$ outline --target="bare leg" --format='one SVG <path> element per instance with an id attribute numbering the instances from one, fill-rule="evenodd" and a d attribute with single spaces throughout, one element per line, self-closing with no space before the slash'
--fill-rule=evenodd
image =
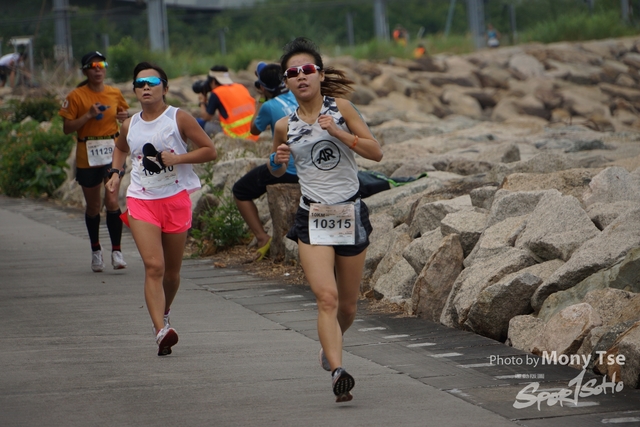
<path id="1" fill-rule="evenodd" d="M 242 201 L 234 197 L 236 204 L 241 215 L 256 238 L 258 248 L 265 246 L 269 240 L 270 236 L 266 233 L 260 220 L 258 211 L 256 205 L 252 200 Z"/>
<path id="2" fill-rule="evenodd" d="M 350 326 L 351 326 L 355 318 L 357 309 L 357 305 L 366 254 L 366 250 L 355 256 L 346 257 L 342 256 L 336 256 L 336 268 L 337 286 L 339 294 L 339 300 L 337 318 L 343 335 Z"/>
<path id="3" fill-rule="evenodd" d="M 129 216 L 130 229 L 143 261 L 145 268 L 145 276 L 144 291 L 146 304 L 154 326 L 156 331 L 160 331 L 164 326 L 163 316 L 166 303 L 165 292 L 163 287 L 163 283 L 165 271 L 165 264 L 163 248 L 163 240 L 161 230 L 158 226 L 142 221 L 133 218 Z"/>
<path id="4" fill-rule="evenodd" d="M 163 286 L 165 299 L 164 314 L 169 310 L 180 285 L 180 273 L 187 236 L 187 231 L 177 234 L 162 234 L 162 245 L 164 249 L 165 271 L 163 282 Z"/>
<path id="5" fill-rule="evenodd" d="M 93 187 L 82 187 L 83 194 L 86 202 L 86 214 L 91 217 L 94 217 L 100 214 L 102 207 L 102 202 L 101 191 L 102 185 L 100 184 Z"/>
<path id="6" fill-rule="evenodd" d="M 301 263 L 307 279 L 316 298 L 318 307 L 318 319 L 317 324 L 319 338 L 326 357 L 331 366 L 332 370 L 342 365 L 342 332 L 338 320 L 338 290 L 334 273 L 334 263 L 335 253 L 333 248 L 329 246 L 314 246 L 298 241 Z"/>

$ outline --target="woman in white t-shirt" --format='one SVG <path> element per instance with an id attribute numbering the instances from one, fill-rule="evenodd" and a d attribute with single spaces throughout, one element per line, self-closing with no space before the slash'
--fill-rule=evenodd
<path id="1" fill-rule="evenodd" d="M 299 108 L 289 116 L 276 122 L 273 145 L 274 153 L 270 159 L 269 167 L 273 175 L 280 176 L 285 172 L 291 153 L 297 170 L 302 194 L 294 225 L 286 236 L 297 242 L 302 267 L 316 297 L 318 308 L 318 333 L 321 345 L 320 360 L 323 369 L 332 372 L 332 386 L 337 402 L 349 401 L 356 380 L 342 368 L 342 336 L 354 321 L 369 236 L 372 230 L 366 205 L 360 199 L 355 154 L 378 162 L 383 158 L 380 145 L 350 101 L 339 97 L 349 93 L 353 82 L 347 79 L 343 72 L 323 65 L 322 57 L 313 43 L 305 38 L 297 38 L 286 46 L 281 61 L 287 86 L 296 98 Z"/>
<path id="2" fill-rule="evenodd" d="M 128 223 L 145 266 L 145 300 L 152 320 L 159 356 L 170 354 L 172 346 L 178 342 L 178 335 L 169 323 L 170 308 L 180 284 L 180 271 L 188 230 L 191 226 L 192 216 L 190 194 L 200 188 L 200 182 L 191 165 L 216 160 L 216 151 L 211 140 L 191 115 L 165 103 L 165 95 L 168 91 L 167 74 L 159 67 L 143 61 L 134 68 L 134 90 L 143 110 L 124 122 L 116 143 L 107 188 L 111 191 L 117 191 L 120 175 L 128 152 L 132 161 L 131 180 L 127 193 Z M 192 151 L 187 151 L 187 140 L 191 140 L 196 148 Z"/>

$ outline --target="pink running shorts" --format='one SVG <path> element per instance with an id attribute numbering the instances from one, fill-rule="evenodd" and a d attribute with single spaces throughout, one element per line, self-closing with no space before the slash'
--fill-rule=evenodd
<path id="1" fill-rule="evenodd" d="M 127 206 L 129 214 L 132 218 L 150 223 L 159 227 L 162 232 L 177 234 L 187 231 L 191 227 L 192 221 L 191 201 L 186 189 L 177 194 L 166 198 L 150 200 L 127 197 Z"/>

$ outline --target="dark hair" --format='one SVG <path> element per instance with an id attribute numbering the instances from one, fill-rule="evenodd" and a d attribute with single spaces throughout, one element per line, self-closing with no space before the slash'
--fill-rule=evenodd
<path id="1" fill-rule="evenodd" d="M 282 69 L 280 65 L 276 64 L 269 64 L 264 66 L 258 76 L 258 81 L 265 89 L 274 94 L 277 95 L 281 93 L 283 89 L 283 82 Z"/>
<path id="2" fill-rule="evenodd" d="M 147 62 L 139 62 L 135 67 L 133 73 L 133 80 L 135 80 L 140 72 L 144 70 L 152 69 L 158 72 L 162 81 L 163 89 L 167 88 L 168 81 L 168 77 L 166 73 L 162 68 L 157 65 Z M 163 101 L 167 102 L 166 101 L 165 95 L 163 95 Z"/>
<path id="3" fill-rule="evenodd" d="M 295 55 L 300 54 L 308 54 L 314 58 L 314 63 L 324 72 L 325 78 L 321 85 L 321 94 L 334 97 L 347 95 L 353 91 L 351 85 L 355 83 L 346 77 L 345 73 L 341 70 L 336 69 L 332 67 L 324 67 L 322 59 L 317 47 L 311 40 L 303 37 L 298 37 L 283 47 L 284 52 L 280 59 L 282 70 L 286 70 L 289 59 Z"/>
<path id="4" fill-rule="evenodd" d="M 144 70 L 152 69 L 157 71 L 162 81 L 163 88 L 167 87 L 168 78 L 166 72 L 162 68 L 157 65 L 147 62 L 139 62 L 135 67 L 133 73 L 133 80 L 135 80 L 140 72 Z"/>
<path id="5" fill-rule="evenodd" d="M 221 65 L 215 65 L 210 68 L 210 71 L 217 72 L 228 72 L 229 70 L 227 66 Z M 208 74 L 207 79 L 209 83 L 216 79 Z"/>

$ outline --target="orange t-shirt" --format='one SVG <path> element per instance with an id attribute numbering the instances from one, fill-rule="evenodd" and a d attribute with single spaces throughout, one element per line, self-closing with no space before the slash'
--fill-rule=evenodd
<path id="1" fill-rule="evenodd" d="M 95 119 L 91 119 L 77 131 L 78 141 L 76 155 L 76 164 L 78 168 L 90 168 L 89 164 L 86 146 L 84 139 L 88 137 L 104 137 L 116 134 L 119 130 L 119 125 L 116 119 L 118 108 L 128 110 L 129 106 L 125 100 L 120 90 L 110 86 L 105 85 L 103 92 L 94 92 L 86 85 L 74 89 L 66 98 L 58 114 L 64 118 L 74 120 L 87 113 L 87 112 L 93 104 L 98 103 L 110 107 L 102 112 L 103 118 L 99 120 Z"/>

